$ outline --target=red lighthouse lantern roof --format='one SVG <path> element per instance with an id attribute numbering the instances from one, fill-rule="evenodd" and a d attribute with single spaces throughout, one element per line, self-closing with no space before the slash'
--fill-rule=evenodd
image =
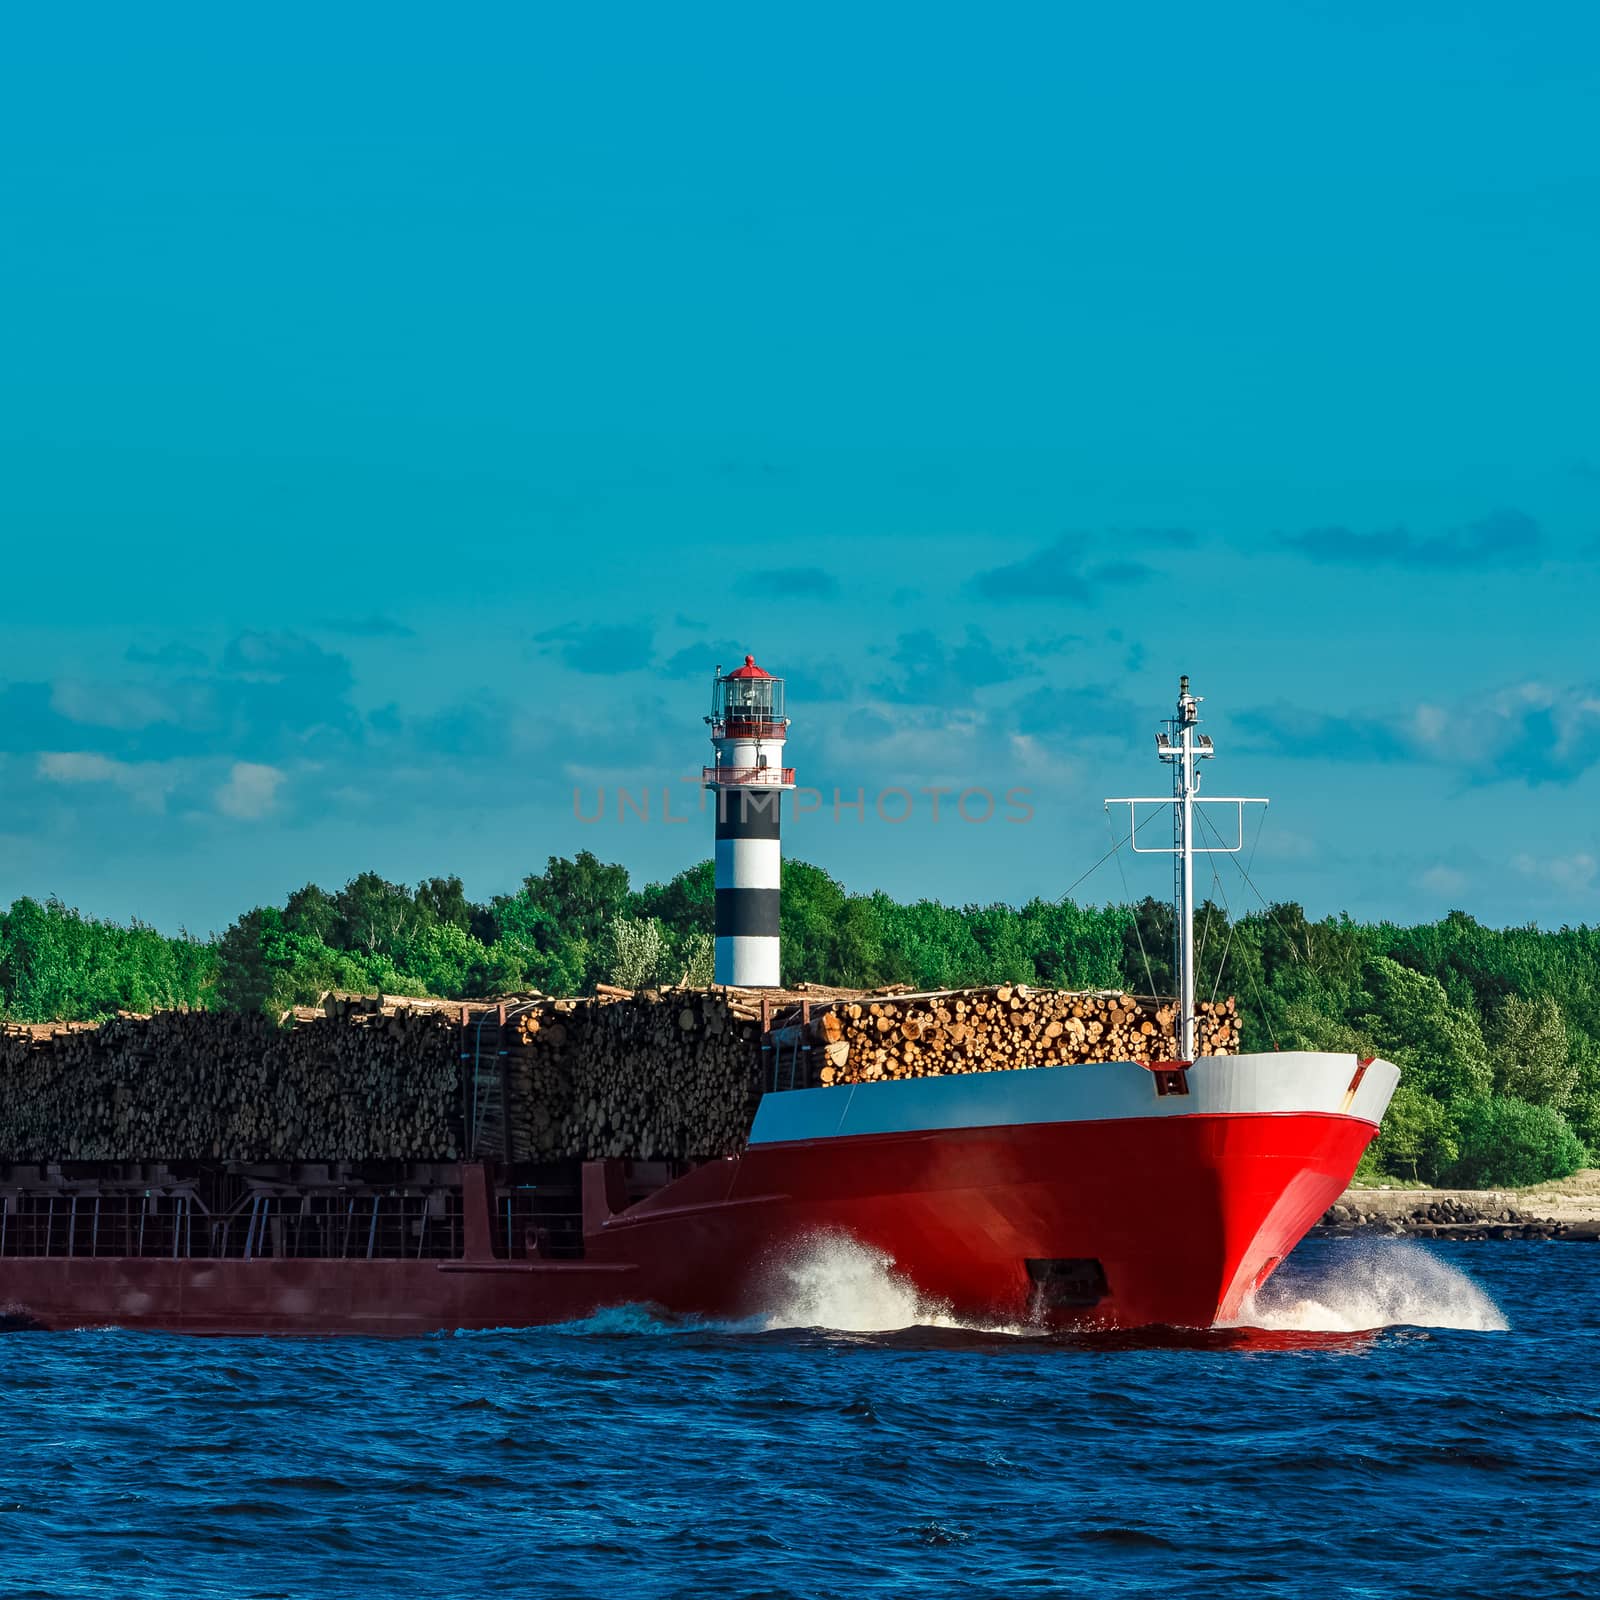
<path id="1" fill-rule="evenodd" d="M 744 659 L 744 664 L 726 675 L 730 679 L 766 679 L 772 676 L 755 664 L 753 655 L 747 654 Z"/>

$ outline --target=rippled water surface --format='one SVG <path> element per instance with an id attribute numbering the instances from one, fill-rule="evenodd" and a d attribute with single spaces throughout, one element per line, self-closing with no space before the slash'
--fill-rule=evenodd
<path id="1" fill-rule="evenodd" d="M 396 1342 L 199 1340 L 110 1332 L 0 1336 L 0 1596 L 300 1597 L 1093 1595 L 1534 1596 L 1600 1593 L 1600 1248 L 1555 1244 L 1420 1245 L 1322 1240 L 1303 1247 L 1249 1315 L 1268 1332 L 1235 1331 L 1165 1341 L 1046 1338 L 949 1326 L 859 1250 L 829 1248 L 797 1266 L 786 1305 L 760 1324 L 673 1328 L 629 1310 L 565 1328 Z"/>

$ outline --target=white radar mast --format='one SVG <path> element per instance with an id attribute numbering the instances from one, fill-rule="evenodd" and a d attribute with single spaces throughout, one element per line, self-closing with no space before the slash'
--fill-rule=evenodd
<path id="1" fill-rule="evenodd" d="M 1188 675 L 1181 676 L 1176 716 L 1166 720 L 1167 731 L 1157 735 L 1158 756 L 1173 767 L 1173 794 L 1170 802 L 1161 797 L 1109 798 L 1105 805 L 1129 805 L 1129 840 L 1135 853 L 1174 855 L 1175 967 L 1179 990 L 1179 1047 L 1182 1060 L 1194 1061 L 1196 1048 L 1193 856 L 1240 852 L 1243 842 L 1243 805 L 1268 805 L 1265 798 L 1227 797 L 1200 797 L 1199 761 L 1215 755 L 1212 739 L 1198 732 L 1200 698 L 1190 692 Z M 1223 841 L 1207 846 L 1193 842 L 1198 805 L 1233 805 L 1236 809 L 1236 838 L 1232 844 Z M 1174 842 L 1171 846 L 1139 846 L 1137 833 L 1154 815 L 1137 820 L 1137 806 L 1171 804 Z"/>

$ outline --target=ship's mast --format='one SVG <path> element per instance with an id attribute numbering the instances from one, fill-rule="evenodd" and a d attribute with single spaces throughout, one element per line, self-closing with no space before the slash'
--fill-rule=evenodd
<path id="1" fill-rule="evenodd" d="M 1245 804 L 1267 805 L 1265 798 L 1207 797 L 1206 804 L 1236 806 L 1238 827 L 1234 844 L 1196 845 L 1194 836 L 1200 787 L 1198 762 L 1215 755 L 1212 739 L 1198 732 L 1200 698 L 1191 693 L 1188 675 L 1182 675 L 1175 716 L 1165 720 L 1166 731 L 1157 735 L 1158 756 L 1173 768 L 1172 811 L 1173 841 L 1171 848 L 1139 844 L 1136 806 L 1167 804 L 1163 799 L 1148 797 L 1108 800 L 1105 804 L 1128 804 L 1131 848 L 1137 853 L 1170 853 L 1174 858 L 1174 971 L 1179 993 L 1178 1043 L 1182 1060 L 1194 1061 L 1196 1050 L 1194 904 L 1193 868 L 1195 855 L 1237 853 L 1242 847 L 1242 809 Z"/>
<path id="2" fill-rule="evenodd" d="M 1174 954 L 1180 1006 L 1180 1054 L 1184 1060 L 1194 1060 L 1196 1042 L 1193 865 L 1194 802 L 1199 790 L 1198 762 L 1215 754 L 1210 737 L 1197 734 L 1199 698 L 1190 692 L 1188 675 L 1182 675 L 1176 714 L 1167 724 L 1169 732 L 1158 736 L 1159 759 L 1172 765 L 1175 874 L 1175 911 Z"/>

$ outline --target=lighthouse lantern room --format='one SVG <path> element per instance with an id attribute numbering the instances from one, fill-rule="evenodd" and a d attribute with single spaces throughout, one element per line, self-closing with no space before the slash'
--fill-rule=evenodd
<path id="1" fill-rule="evenodd" d="M 715 763 L 703 769 L 703 782 L 715 798 L 715 982 L 750 987 L 776 987 L 780 982 L 780 810 L 783 791 L 794 788 L 794 771 L 782 765 L 787 731 L 783 680 L 766 672 L 747 654 L 743 665 L 726 674 L 716 667 L 710 724 Z"/>

